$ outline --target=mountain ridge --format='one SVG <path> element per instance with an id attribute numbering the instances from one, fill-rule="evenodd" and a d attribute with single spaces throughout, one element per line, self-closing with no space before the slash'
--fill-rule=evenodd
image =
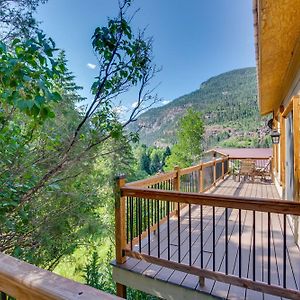
<path id="1" fill-rule="evenodd" d="M 265 129 L 264 118 L 260 117 L 258 110 L 257 99 L 256 67 L 248 67 L 246 68 L 232 70 L 212 77 L 201 83 L 198 89 L 177 98 L 166 105 L 150 109 L 141 115 L 136 122 L 132 125 L 131 130 L 138 130 L 140 127 L 140 141 L 147 145 L 166 146 L 170 146 L 176 143 L 176 130 L 178 125 L 178 121 L 190 107 L 194 109 L 202 112 L 204 122 L 206 130 L 204 141 L 206 148 L 217 145 L 226 146 L 226 141 L 236 142 L 238 146 L 247 146 L 247 139 L 249 146 L 259 146 L 262 142 L 266 147 L 268 130 Z"/>

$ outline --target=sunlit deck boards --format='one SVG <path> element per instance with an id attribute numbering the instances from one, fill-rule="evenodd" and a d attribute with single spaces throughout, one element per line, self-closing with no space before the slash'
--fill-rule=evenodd
<path id="1" fill-rule="evenodd" d="M 211 295 L 223 298 L 236 299 L 280 299 L 269 295 L 265 295 L 252 291 L 207 279 L 203 288 L 199 286 L 198 278 L 199 277 L 130 258 L 120 268 L 145 276 Z M 279 199 L 275 186 L 269 183 L 245 181 L 234 181 L 232 177 L 229 177 L 218 185 L 207 192 L 208 193 L 246 197 L 272 198 Z M 267 243 L 267 213 L 255 212 L 256 222 L 256 249 L 255 254 L 256 280 L 265 280 L 267 276 L 267 258 L 266 248 L 262 246 Z M 271 280 L 274 284 L 282 282 L 282 249 L 276 241 L 282 241 L 282 235 L 283 222 L 282 217 L 276 214 L 271 214 L 271 241 L 272 245 Z M 253 278 L 253 253 L 252 249 L 253 231 L 252 225 L 253 215 L 252 211 L 242 211 L 242 276 Z M 288 219 L 287 234 L 288 259 L 287 282 L 287 288 L 299 289 L 300 281 L 300 252 L 293 239 L 290 221 Z M 228 241 L 229 255 L 228 260 L 230 273 L 238 275 L 238 209 L 228 209 Z M 225 209 L 216 207 L 215 212 L 216 227 L 215 225 L 216 248 L 215 265 L 217 271 L 225 272 L 224 252 L 225 244 L 224 231 Z M 212 253 L 212 207 L 203 207 L 203 220 L 204 268 L 212 269 L 213 260 Z M 192 206 L 192 265 L 200 266 L 200 224 L 199 220 L 200 206 Z M 189 250 L 187 208 L 181 210 L 181 224 L 180 228 L 181 234 L 181 262 L 187 265 L 189 261 L 188 248 Z M 171 254 L 171 260 L 178 261 L 178 235 L 177 218 L 172 218 L 170 222 Z M 160 258 L 167 258 L 167 243 L 166 226 L 162 225 L 160 229 Z M 151 255 L 158 256 L 157 235 L 151 234 Z M 142 244 L 142 252 L 147 253 L 147 239 L 143 239 Z"/>

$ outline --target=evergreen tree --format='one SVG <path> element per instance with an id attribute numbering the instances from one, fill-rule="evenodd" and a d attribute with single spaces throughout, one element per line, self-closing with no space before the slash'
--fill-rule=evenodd
<path id="1" fill-rule="evenodd" d="M 143 152 L 140 159 L 140 166 L 141 170 L 146 172 L 146 173 L 150 175 L 151 173 L 150 169 L 150 165 L 151 161 L 149 155 L 145 152 Z"/>
<path id="2" fill-rule="evenodd" d="M 159 171 L 161 170 L 161 163 L 158 153 L 154 153 L 153 158 L 151 161 L 150 168 L 150 170 L 151 174 L 155 174 Z"/>

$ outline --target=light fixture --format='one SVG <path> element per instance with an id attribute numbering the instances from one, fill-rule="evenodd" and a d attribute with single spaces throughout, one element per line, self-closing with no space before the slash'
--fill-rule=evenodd
<path id="1" fill-rule="evenodd" d="M 270 135 L 271 135 L 272 143 L 273 144 L 279 144 L 280 137 L 280 133 L 275 129 L 273 129 Z"/>
<path id="2" fill-rule="evenodd" d="M 270 119 L 267 123 L 268 127 L 271 129 L 271 133 L 270 135 L 272 140 L 272 144 L 279 144 L 280 136 L 280 134 L 277 129 L 273 129 L 273 119 Z"/>

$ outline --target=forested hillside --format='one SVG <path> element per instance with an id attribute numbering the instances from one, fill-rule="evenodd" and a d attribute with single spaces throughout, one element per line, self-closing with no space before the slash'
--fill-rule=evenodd
<path id="1" fill-rule="evenodd" d="M 207 148 L 218 144 L 224 146 L 236 146 L 238 147 L 267 145 L 265 121 L 259 115 L 257 103 L 256 72 L 255 68 L 245 68 L 234 70 L 211 78 L 200 85 L 199 89 L 178 98 L 166 105 L 158 108 L 153 108 L 142 114 L 133 127 L 136 130 L 141 127 L 140 136 L 141 142 L 150 145 L 164 146 L 176 143 L 176 133 L 179 118 L 183 116 L 190 107 L 201 112 L 205 125 L 205 136 L 204 147 Z"/>

